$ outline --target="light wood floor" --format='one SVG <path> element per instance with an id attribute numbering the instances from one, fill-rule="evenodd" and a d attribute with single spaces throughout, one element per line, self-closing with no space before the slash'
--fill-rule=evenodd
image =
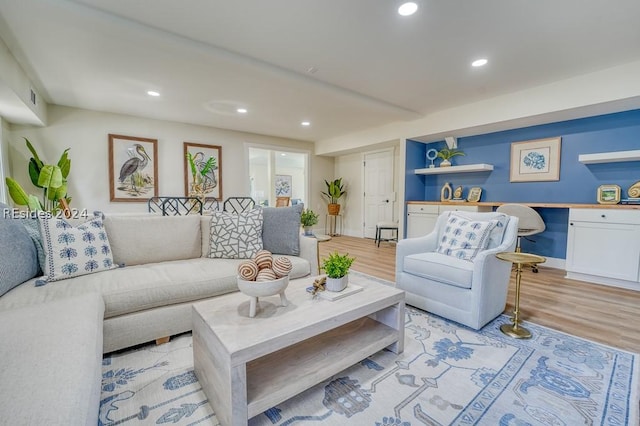
<path id="1" fill-rule="evenodd" d="M 523 319 L 541 325 L 594 341 L 640 354 L 640 291 L 627 290 L 566 279 L 564 270 L 540 267 L 539 273 L 535 274 L 528 270 L 523 273 L 521 288 L 520 310 Z M 344 236 L 339 236 L 318 244 L 321 259 L 329 253 L 337 250 L 341 253 L 347 252 L 356 258 L 352 269 L 391 281 L 395 281 L 395 243 L 382 242 L 378 249 L 373 240 Z M 515 280 L 513 275 L 505 313 L 512 313 L 515 294 Z"/>

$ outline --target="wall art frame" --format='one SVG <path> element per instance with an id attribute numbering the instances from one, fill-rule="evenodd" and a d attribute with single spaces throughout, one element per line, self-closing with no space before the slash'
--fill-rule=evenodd
<path id="1" fill-rule="evenodd" d="M 194 158 L 197 167 L 201 170 L 211 156 L 215 159 L 215 164 L 203 178 L 202 189 L 204 198 L 213 198 L 219 201 L 222 201 L 222 165 L 221 146 L 190 142 L 183 142 L 184 177 L 185 187 L 184 185 L 185 196 L 189 196 L 192 191 L 193 177 L 187 157 L 187 153 L 190 153 Z"/>
<path id="2" fill-rule="evenodd" d="M 480 187 L 471 187 L 469 191 L 467 199 L 468 202 L 480 202 L 482 192 L 482 188 Z"/>
<path id="3" fill-rule="evenodd" d="M 560 181 L 560 173 L 561 137 L 554 137 L 545 139 L 517 142 L 511 143 L 510 182 Z"/>
<path id="4" fill-rule="evenodd" d="M 110 198 L 111 202 L 146 202 L 150 198 L 158 196 L 158 155 L 157 150 L 158 140 L 154 139 L 112 134 L 108 134 Z"/>
<path id="5" fill-rule="evenodd" d="M 276 175 L 275 178 L 274 188 L 276 197 L 292 197 L 292 175 Z"/>
<path id="6" fill-rule="evenodd" d="M 597 195 L 597 202 L 600 204 L 618 204 L 621 199 L 621 188 L 619 185 L 611 184 L 606 184 L 598 186 Z"/>

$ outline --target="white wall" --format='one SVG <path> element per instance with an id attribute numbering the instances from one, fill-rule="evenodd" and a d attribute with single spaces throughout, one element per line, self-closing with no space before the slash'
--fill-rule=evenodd
<path id="1" fill-rule="evenodd" d="M 146 203 L 109 202 L 108 133 L 158 139 L 158 178 L 159 195 L 172 196 L 184 196 L 183 142 L 188 141 L 222 146 L 222 197 L 249 195 L 247 164 L 244 147 L 245 143 L 298 148 L 313 151 L 313 143 L 200 126 L 50 105 L 48 111 L 48 126 L 39 128 L 31 126 L 11 125 L 9 136 L 9 159 L 13 176 L 31 193 L 37 192 L 28 179 L 27 164 L 30 155 L 22 137 L 27 137 L 48 162 L 56 162 L 64 149 L 70 148 L 71 168 L 68 193 L 73 197 L 71 207 L 78 209 L 99 210 L 107 212 L 147 212 Z M 333 175 L 333 158 L 312 156 L 311 163 L 311 200 L 312 206 L 320 202 L 320 186 L 325 176 Z"/>
<path id="2" fill-rule="evenodd" d="M 9 124 L 0 116 L 0 177 L 1 181 L 0 190 L 0 202 L 7 203 L 9 197 L 5 182 L 5 177 L 10 175 L 8 154 L 9 152 Z"/>

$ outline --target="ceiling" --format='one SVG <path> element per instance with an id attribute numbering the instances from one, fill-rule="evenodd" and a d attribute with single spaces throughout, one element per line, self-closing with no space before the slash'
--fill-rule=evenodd
<path id="1" fill-rule="evenodd" d="M 640 56 L 640 0 L 534 0 L 416 0 L 420 8 L 414 16 L 402 17 L 395 12 L 401 1 L 389 0 L 25 0 L 0 0 L 0 35 L 47 103 L 224 128 L 303 140 L 318 141 L 393 122 L 414 120 L 439 110 L 473 102 L 638 60 Z M 485 57 L 490 62 L 482 68 L 472 68 L 471 61 Z M 148 89 L 160 92 L 159 98 L 146 95 Z M 246 107 L 249 113 L 237 114 L 236 107 Z M 306 128 L 299 124 L 305 119 L 312 123 Z"/>

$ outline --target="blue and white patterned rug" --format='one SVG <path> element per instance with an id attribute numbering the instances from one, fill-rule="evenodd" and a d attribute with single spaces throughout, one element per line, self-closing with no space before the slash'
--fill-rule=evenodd
<path id="1" fill-rule="evenodd" d="M 638 355 L 601 345 L 529 323 L 524 324 L 534 333 L 532 340 L 515 340 L 502 334 L 498 327 L 509 320 L 503 315 L 478 332 L 409 307 L 406 312 L 406 333 L 405 352 L 399 356 L 385 350 L 374 355 L 297 396 L 251 419 L 249 425 L 371 425 L 382 426 L 401 425 L 638 425 Z M 100 425 L 149 425 L 154 424 L 217 425 L 218 421 L 193 372 L 191 334 L 184 334 L 163 345 L 151 345 L 105 357 L 103 363 L 103 380 L 100 413 Z"/>

